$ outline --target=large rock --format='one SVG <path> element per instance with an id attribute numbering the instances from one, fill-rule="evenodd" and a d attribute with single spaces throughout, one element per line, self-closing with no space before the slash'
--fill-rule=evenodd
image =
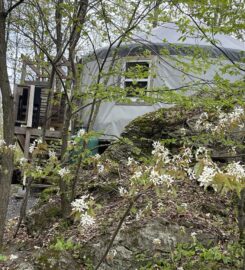
<path id="1" fill-rule="evenodd" d="M 145 224 L 140 224 L 132 226 L 125 230 L 122 230 L 115 239 L 113 246 L 106 258 L 105 262 L 101 265 L 100 270 L 112 270 L 141 269 L 140 267 L 145 266 L 148 262 L 152 262 L 153 258 L 156 257 L 168 259 L 170 255 L 176 245 L 182 243 L 192 242 L 191 232 L 194 231 L 190 228 L 185 228 L 185 232 L 178 224 L 171 224 L 163 218 L 159 218 L 148 222 Z M 96 265 L 105 252 L 105 249 L 108 245 L 109 236 L 106 235 L 95 242 L 91 243 L 84 247 L 85 255 L 87 252 L 88 257 L 92 259 L 93 265 Z M 212 235 L 204 232 L 196 235 L 197 239 L 205 239 L 205 243 L 212 243 L 214 244 L 219 240 Z"/>
<path id="2" fill-rule="evenodd" d="M 71 253 L 67 251 L 60 251 L 49 249 L 47 249 L 42 252 L 36 256 L 35 263 L 35 270 L 43 270 L 47 269 L 52 270 L 75 270 L 82 269 L 78 263 L 74 260 Z"/>
<path id="3" fill-rule="evenodd" d="M 27 262 L 23 262 L 21 263 L 15 267 L 15 270 L 35 270 L 34 266 L 31 264 Z"/>
<path id="4" fill-rule="evenodd" d="M 149 155 L 152 150 L 152 145 L 153 141 L 164 140 L 166 144 L 173 152 L 178 150 L 183 145 L 187 146 L 189 145 L 193 147 L 205 146 L 212 149 L 212 156 L 223 161 L 229 160 L 228 156 L 230 155 L 231 145 L 229 145 L 229 138 L 241 144 L 237 149 L 238 155 L 244 151 L 243 147 L 245 140 L 244 133 L 238 131 L 234 128 L 235 133 L 225 134 L 227 141 L 223 141 L 225 137 L 221 138 L 210 136 L 210 132 L 196 130 L 196 124 L 204 110 L 200 109 L 186 109 L 178 107 L 172 107 L 170 108 L 163 108 L 153 112 L 144 115 L 137 118 L 128 124 L 122 134 L 122 140 L 119 142 L 114 144 L 106 150 L 105 155 L 114 160 L 123 160 L 130 156 L 138 157 L 144 155 Z M 218 119 L 217 116 L 217 112 L 213 111 L 213 112 L 208 113 L 208 121 L 213 124 L 216 125 Z M 131 144 L 127 143 L 131 140 Z M 125 140 L 126 144 L 122 142 Z"/>

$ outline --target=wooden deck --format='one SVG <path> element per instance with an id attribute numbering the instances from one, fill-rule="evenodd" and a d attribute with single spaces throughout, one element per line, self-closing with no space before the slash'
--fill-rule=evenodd
<path id="1" fill-rule="evenodd" d="M 19 127 L 15 126 L 15 135 L 25 135 L 27 133 L 27 129 L 28 130 L 31 137 L 41 137 L 42 135 L 42 130 L 40 130 L 35 128 Z M 53 139 L 57 139 L 61 138 L 61 131 L 56 131 L 46 130 L 45 136 L 47 137 L 45 138 L 50 140 Z"/>

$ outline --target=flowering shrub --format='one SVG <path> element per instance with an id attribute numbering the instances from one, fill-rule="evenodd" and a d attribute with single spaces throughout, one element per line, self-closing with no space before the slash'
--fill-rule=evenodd
<path id="1" fill-rule="evenodd" d="M 84 228 L 88 228 L 94 225 L 95 223 L 95 219 L 93 216 L 93 211 L 94 201 L 92 197 L 88 198 L 90 197 L 87 195 L 85 195 L 78 199 L 77 199 L 71 203 L 72 209 L 72 211 L 75 217 L 75 220 L 79 220 L 82 227 Z"/>
<path id="2" fill-rule="evenodd" d="M 1 139 L 0 142 L 0 151 L 4 152 L 9 151 L 14 151 L 16 149 L 16 145 L 15 144 L 11 145 L 13 144 L 7 145 L 5 141 Z"/>
<path id="3" fill-rule="evenodd" d="M 220 108 L 217 108 L 218 114 L 218 116 L 217 123 L 215 123 L 211 120 L 209 115 L 207 112 L 203 112 L 199 117 L 197 121 L 196 120 L 195 129 L 198 131 L 209 131 L 213 133 L 214 134 L 218 134 L 222 132 L 227 131 L 232 126 L 236 126 L 240 129 L 244 129 L 244 118 L 245 118 L 244 114 L 244 110 L 241 106 L 236 106 L 233 111 L 227 113 L 223 112 Z M 217 116 L 217 111 L 216 114 Z"/>

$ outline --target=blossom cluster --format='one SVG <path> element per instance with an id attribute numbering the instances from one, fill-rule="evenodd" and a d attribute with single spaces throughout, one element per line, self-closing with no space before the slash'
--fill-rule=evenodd
<path id="1" fill-rule="evenodd" d="M 133 159 L 135 158 L 129 157 L 128 156 L 127 166 L 137 165 L 139 163 Z"/>
<path id="2" fill-rule="evenodd" d="M 161 174 L 153 168 L 151 171 L 149 179 L 151 180 L 149 181 L 155 185 L 159 185 L 166 184 L 168 188 L 169 187 L 170 187 L 173 182 L 174 182 L 174 178 L 171 176 L 167 174 Z"/>
<path id="3" fill-rule="evenodd" d="M 212 186 L 216 191 L 217 189 L 216 185 L 214 181 L 214 177 L 218 174 L 226 175 L 228 176 L 232 176 L 234 182 L 234 180 L 243 184 L 244 184 L 245 176 L 245 166 L 241 164 L 239 163 L 241 162 L 235 162 L 229 163 L 226 167 L 222 169 L 218 167 L 216 163 L 215 163 L 209 159 L 208 158 L 207 154 L 207 150 L 204 148 L 196 150 L 196 155 L 197 161 L 201 161 L 204 165 L 201 174 L 197 177 L 191 168 L 189 168 L 191 174 L 192 172 L 192 179 L 196 179 L 200 184 L 200 186 L 207 188 L 208 186 Z M 205 154 L 200 159 L 200 154 Z"/>
<path id="4" fill-rule="evenodd" d="M 0 149 L 4 150 L 8 150 L 13 151 L 16 149 L 16 145 L 15 144 L 11 144 L 7 145 L 8 144 L 4 141 L 6 140 L 1 139 L 0 142 Z"/>
<path id="5" fill-rule="evenodd" d="M 69 174 L 70 172 L 70 170 L 68 168 L 65 167 L 61 168 L 58 172 L 58 173 L 62 178 Z"/>
<path id="6" fill-rule="evenodd" d="M 214 123 L 209 122 L 209 115 L 205 112 L 202 113 L 199 117 L 195 124 L 194 128 L 198 131 L 210 131 L 214 134 L 229 127 L 231 125 L 235 123 L 237 123 L 237 124 L 240 129 L 244 128 L 244 123 L 242 122 L 245 115 L 244 109 L 242 107 L 238 106 L 237 105 L 232 112 L 228 113 L 223 112 L 220 108 L 217 109 L 219 113 L 218 114 L 218 122 L 214 124 Z"/>
<path id="7" fill-rule="evenodd" d="M 125 197 L 128 193 L 127 189 L 123 187 L 119 187 L 119 192 L 120 196 Z"/>
<path id="8" fill-rule="evenodd" d="M 244 109 L 241 107 L 235 107 L 234 111 L 229 113 L 220 112 L 219 115 L 219 119 L 218 124 L 217 126 L 213 128 L 213 132 L 215 132 L 223 129 L 231 124 L 235 122 L 241 122 L 239 125 L 240 128 L 243 128 L 244 126 L 244 124 L 240 121 L 242 120 L 242 116 L 244 116 Z"/>
<path id="9" fill-rule="evenodd" d="M 153 141 L 153 149 L 152 153 L 153 157 L 153 164 L 147 165 L 139 165 L 133 158 L 129 157 L 127 164 L 133 170 L 133 174 L 131 178 L 132 183 L 137 184 L 135 183 L 148 184 L 146 183 L 152 184 L 155 186 L 161 185 L 165 185 L 169 188 L 172 184 L 174 182 L 174 178 L 169 171 L 173 170 L 173 162 L 172 164 L 173 159 L 170 155 L 169 150 L 162 144 L 158 141 Z M 126 192 L 125 193 L 122 188 L 119 191 L 121 196 L 125 196 Z"/>
<path id="10" fill-rule="evenodd" d="M 49 150 L 49 154 L 48 152 L 49 156 L 50 159 L 55 159 L 56 157 L 56 152 L 52 150 Z"/>
<path id="11" fill-rule="evenodd" d="M 40 139 L 35 139 L 31 145 L 30 145 L 29 149 L 29 153 L 31 153 L 32 154 L 37 147 L 38 145 L 42 143 L 42 138 L 38 138 Z"/>
<path id="12" fill-rule="evenodd" d="M 80 223 L 83 227 L 87 228 L 95 224 L 95 218 L 88 214 L 89 205 L 88 201 L 89 197 L 88 195 L 85 195 L 78 199 L 77 199 L 71 203 L 72 208 L 73 212 L 75 212 L 79 213 L 80 217 Z M 90 199 L 92 199 L 91 197 Z"/>
<path id="13" fill-rule="evenodd" d="M 29 161 L 25 158 L 23 157 L 19 159 L 19 162 L 21 166 L 22 166 L 28 162 Z"/>
<path id="14" fill-rule="evenodd" d="M 158 141 L 154 141 L 153 144 L 153 148 L 152 155 L 158 158 L 157 162 L 161 160 L 162 161 L 166 164 L 170 162 L 169 154 L 170 154 L 169 150 L 162 144 Z"/>
<path id="15" fill-rule="evenodd" d="M 203 169 L 203 170 L 201 174 L 197 180 L 200 182 L 200 186 L 202 186 L 206 189 L 208 186 L 212 185 L 213 179 L 213 178 L 216 174 L 218 172 L 216 168 L 209 166 L 205 166 Z"/>
<path id="16" fill-rule="evenodd" d="M 78 137 L 83 137 L 84 136 L 86 132 L 85 129 L 80 129 L 77 134 Z"/>
<path id="17" fill-rule="evenodd" d="M 88 203 L 84 200 L 88 199 L 88 196 L 86 195 L 82 196 L 81 198 L 77 199 L 71 203 L 72 209 L 73 211 L 81 213 L 88 209 Z"/>
<path id="18" fill-rule="evenodd" d="M 103 164 L 102 163 L 98 163 L 97 165 L 98 173 L 103 173 L 105 168 Z"/>
<path id="19" fill-rule="evenodd" d="M 240 164 L 240 162 L 233 162 L 229 164 L 226 168 L 226 172 L 227 174 L 232 176 L 236 178 L 238 182 L 239 181 L 242 181 L 240 180 L 245 179 L 245 166 Z"/>

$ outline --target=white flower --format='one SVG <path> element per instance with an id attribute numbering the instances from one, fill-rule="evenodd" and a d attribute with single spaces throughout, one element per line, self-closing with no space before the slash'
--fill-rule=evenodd
<path id="1" fill-rule="evenodd" d="M 197 233 L 196 232 L 192 232 L 191 235 L 191 236 L 193 240 L 193 242 L 196 242 L 197 238 L 196 237 Z"/>
<path id="2" fill-rule="evenodd" d="M 113 258 L 117 255 L 117 251 L 114 249 L 112 249 L 109 253 Z"/>
<path id="3" fill-rule="evenodd" d="M 217 170 L 212 167 L 205 166 L 201 175 L 199 176 L 198 181 L 200 182 L 200 186 L 204 186 L 204 188 L 206 188 L 212 184 L 213 177 L 214 177 L 217 172 Z"/>
<path id="4" fill-rule="evenodd" d="M 242 123 L 238 125 L 239 129 L 243 129 L 245 125 L 243 124 L 245 123 Z"/>
<path id="5" fill-rule="evenodd" d="M 191 162 L 192 158 L 193 158 L 192 151 L 191 149 L 187 147 L 188 148 L 184 148 L 184 149 L 181 154 L 182 154 L 182 158 L 184 158 L 187 162 Z"/>
<path id="6" fill-rule="evenodd" d="M 169 155 L 169 150 L 162 145 L 159 141 L 154 141 L 153 144 L 154 151 L 153 149 L 152 154 L 153 155 L 161 160 L 165 163 L 169 163 L 170 162 Z"/>
<path id="7" fill-rule="evenodd" d="M 213 132 L 219 131 L 225 128 L 231 124 L 235 122 L 239 122 L 238 123 L 242 120 L 242 116 L 244 115 L 244 110 L 242 107 L 236 106 L 238 107 L 235 107 L 234 111 L 229 113 L 220 112 L 219 117 L 218 123 L 216 127 L 213 130 Z M 238 126 L 239 128 L 243 128 L 244 124 L 242 123 L 241 122 Z"/>
<path id="8" fill-rule="evenodd" d="M 64 167 L 65 168 L 60 169 L 58 172 L 58 174 L 62 177 L 63 177 L 70 173 L 70 170 L 69 169 Z"/>
<path id="9" fill-rule="evenodd" d="M 101 155 L 97 153 L 98 154 L 95 154 L 93 158 L 96 160 L 99 160 L 101 157 Z"/>
<path id="10" fill-rule="evenodd" d="M 141 177 L 142 176 L 142 172 L 140 171 L 136 171 L 132 177 L 133 179 L 137 179 Z"/>
<path id="11" fill-rule="evenodd" d="M 83 214 L 82 213 L 80 224 L 84 227 L 86 228 L 91 226 L 95 224 L 95 219 L 86 212 Z"/>
<path id="12" fill-rule="evenodd" d="M 157 238 L 153 239 L 153 245 L 158 246 L 162 245 L 161 244 L 161 240 Z"/>
<path id="13" fill-rule="evenodd" d="M 80 129 L 77 134 L 78 137 L 83 137 L 86 132 L 85 129 Z"/>
<path id="14" fill-rule="evenodd" d="M 196 178 L 195 172 L 193 168 L 189 168 L 184 170 L 186 171 L 188 176 L 189 176 L 190 180 L 195 180 Z"/>
<path id="15" fill-rule="evenodd" d="M 0 142 L 0 147 L 2 147 L 6 145 L 6 142 L 5 141 L 1 139 Z"/>
<path id="16" fill-rule="evenodd" d="M 56 154 L 55 151 L 51 150 L 49 150 L 49 157 L 52 158 L 56 158 Z"/>
<path id="17" fill-rule="evenodd" d="M 43 142 L 42 138 L 39 138 L 34 141 L 38 144 L 36 145 L 41 144 L 43 143 Z"/>
<path id="18" fill-rule="evenodd" d="M 128 158 L 127 166 L 129 166 L 133 164 L 133 162 L 135 162 L 133 158 L 129 157 Z"/>
<path id="19" fill-rule="evenodd" d="M 182 203 L 181 206 L 186 209 L 187 209 L 188 206 L 187 203 Z"/>
<path id="20" fill-rule="evenodd" d="M 188 131 L 184 128 L 180 128 L 180 134 L 182 135 L 186 135 L 186 131 Z"/>
<path id="21" fill-rule="evenodd" d="M 192 232 L 191 235 L 191 237 L 194 237 L 198 234 L 196 232 Z"/>
<path id="22" fill-rule="evenodd" d="M 200 147 L 196 150 L 195 157 L 197 160 L 201 157 L 202 158 L 206 158 L 208 156 L 208 152 L 207 148 L 203 147 Z"/>
<path id="23" fill-rule="evenodd" d="M 203 112 L 199 117 L 196 122 L 194 126 L 195 130 L 199 131 L 207 129 L 205 130 L 207 130 L 213 125 L 211 125 L 205 121 L 209 120 L 208 119 L 208 114 L 205 112 Z"/>
<path id="24" fill-rule="evenodd" d="M 124 197 L 124 196 L 128 194 L 128 191 L 123 187 L 119 187 L 119 192 L 120 196 Z"/>
<path id="25" fill-rule="evenodd" d="M 177 270 L 184 270 L 184 268 L 182 267 L 178 267 Z"/>
<path id="26" fill-rule="evenodd" d="M 37 173 L 42 173 L 42 168 L 40 166 L 36 166 L 36 169 Z"/>
<path id="27" fill-rule="evenodd" d="M 82 198 L 77 199 L 71 203 L 72 209 L 73 211 L 82 212 L 83 212 L 88 209 L 88 204 L 89 203 L 85 202 L 85 198 L 86 199 L 89 197 L 86 195 L 84 196 L 80 197 Z"/>
<path id="28" fill-rule="evenodd" d="M 19 162 L 21 166 L 22 166 L 29 161 L 25 158 L 23 157 L 21 158 L 20 158 Z"/>
<path id="29" fill-rule="evenodd" d="M 11 254 L 9 258 L 11 260 L 15 260 L 19 257 L 17 255 Z"/>
<path id="30" fill-rule="evenodd" d="M 227 174 L 231 175 L 235 177 L 236 177 L 237 180 L 242 180 L 240 179 L 245 178 L 245 167 L 238 162 L 233 162 L 229 164 L 226 169 Z"/>
<path id="31" fill-rule="evenodd" d="M 29 152 L 32 153 L 33 153 L 34 149 L 35 151 L 36 145 L 36 140 L 32 141 L 34 142 L 29 146 Z"/>
<path id="32" fill-rule="evenodd" d="M 100 163 L 98 164 L 97 165 L 98 171 L 99 173 L 103 173 L 104 169 L 104 165 Z"/>
<path id="33" fill-rule="evenodd" d="M 9 150 L 15 151 L 14 150 L 16 149 L 16 145 L 15 144 L 12 144 L 8 145 Z"/>
<path id="34" fill-rule="evenodd" d="M 150 174 L 150 181 L 155 185 L 167 184 L 168 188 L 174 181 L 174 180 L 170 175 L 164 174 L 159 174 L 158 172 L 153 169 Z"/>

